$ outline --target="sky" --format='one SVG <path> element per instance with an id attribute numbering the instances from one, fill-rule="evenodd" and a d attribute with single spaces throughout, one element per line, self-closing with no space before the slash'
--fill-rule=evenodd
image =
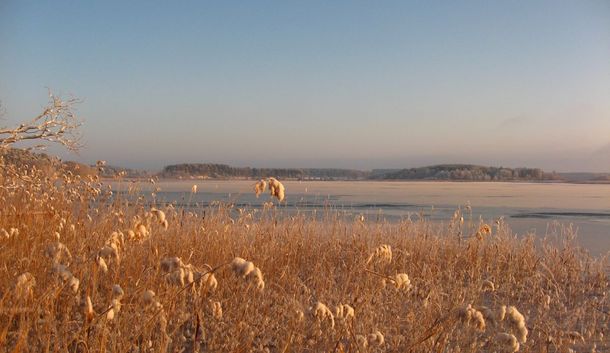
<path id="1" fill-rule="evenodd" d="M 513 167 L 540 167 L 546 170 L 610 172 L 610 1 L 189 1 L 35 1 L 0 0 L 0 98 L 4 112 L 2 124 L 9 126 L 37 115 L 48 101 L 47 89 L 64 97 L 78 97 L 84 146 L 77 155 L 53 146 L 48 150 L 66 159 L 90 163 L 102 159 L 113 165 L 157 170 L 168 164 L 187 162 L 220 162 L 238 166 L 275 167 L 401 168 L 443 163 L 468 163 Z"/>

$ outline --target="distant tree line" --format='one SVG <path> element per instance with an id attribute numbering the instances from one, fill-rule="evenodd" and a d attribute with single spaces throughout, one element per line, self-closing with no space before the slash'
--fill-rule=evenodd
<path id="1" fill-rule="evenodd" d="M 223 164 L 200 163 L 196 164 L 179 164 L 166 166 L 158 176 L 168 178 L 184 177 L 195 178 L 238 178 L 257 179 L 272 176 L 287 179 L 308 179 L 315 178 L 328 180 L 329 179 L 347 179 L 351 180 L 360 179 L 364 179 L 368 176 L 367 172 L 360 171 L 356 170 L 315 168 L 308 169 L 288 168 L 266 168 L 234 167 Z"/>
<path id="2" fill-rule="evenodd" d="M 167 166 L 159 173 L 143 170 L 124 168 L 107 165 L 101 168 L 94 165 L 89 166 L 79 163 L 68 161 L 62 161 L 55 157 L 51 157 L 44 153 L 37 153 L 27 150 L 12 148 L 0 148 L 0 165 L 9 164 L 33 166 L 50 174 L 69 172 L 83 176 L 90 175 L 98 175 L 104 178 L 111 178 L 117 175 L 121 175 L 126 178 L 141 179 L 146 179 L 154 177 L 164 178 L 229 179 L 258 179 L 272 176 L 283 179 L 310 180 L 445 180 L 468 181 L 556 181 L 585 183 L 610 183 L 610 173 L 568 173 L 546 172 L 538 168 L 516 168 L 492 167 L 462 164 L 448 164 L 406 169 L 376 169 L 369 171 L 333 168 L 266 168 L 234 167 L 224 164 L 202 163 L 186 163 Z M 0 167 L 0 178 L 3 173 Z"/>
<path id="3" fill-rule="evenodd" d="M 380 175 L 374 176 L 373 179 L 396 180 L 453 180 L 476 181 L 506 181 L 525 180 L 534 181 L 547 179 L 542 169 L 536 168 L 515 168 L 491 167 L 472 165 L 452 164 L 423 167 L 404 169 Z"/>
<path id="4" fill-rule="evenodd" d="M 192 177 L 215 178 L 255 178 L 267 176 L 274 176 L 286 178 L 297 178 L 302 177 L 303 173 L 298 169 L 276 169 L 241 167 L 234 167 L 223 164 L 198 163 L 196 164 L 179 164 L 166 166 L 161 173 L 160 177 Z"/>
<path id="5" fill-rule="evenodd" d="M 256 179 L 271 176 L 280 178 L 297 179 L 346 180 L 363 180 L 367 179 L 378 180 L 453 180 L 476 181 L 546 180 L 553 179 L 538 168 L 510 168 L 455 164 L 447 165 L 442 165 L 396 170 L 383 170 L 365 171 L 346 169 L 324 168 L 307 168 L 303 169 L 291 168 L 264 168 L 234 167 L 223 164 L 199 163 L 201 164 L 180 164 L 166 166 L 159 176 L 166 178 L 237 178 Z"/>

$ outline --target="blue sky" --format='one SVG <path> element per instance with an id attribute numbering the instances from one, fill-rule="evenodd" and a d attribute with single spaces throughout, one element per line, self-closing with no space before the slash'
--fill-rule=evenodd
<path id="1" fill-rule="evenodd" d="M 46 87 L 63 96 L 73 95 L 84 99 L 77 109 L 85 122 L 83 129 L 85 146 L 78 156 L 52 147 L 51 151 L 65 158 L 89 162 L 105 158 L 110 164 L 155 169 L 176 162 L 216 162 L 265 167 L 340 167 L 357 168 L 410 167 L 436 163 L 457 162 L 512 166 L 538 166 L 551 170 L 610 171 L 610 1 L 455 1 L 437 2 L 289 1 L 233 2 L 99 1 L 24 1 L 0 0 L 0 98 L 6 112 L 5 125 L 34 116 L 46 102 Z"/>

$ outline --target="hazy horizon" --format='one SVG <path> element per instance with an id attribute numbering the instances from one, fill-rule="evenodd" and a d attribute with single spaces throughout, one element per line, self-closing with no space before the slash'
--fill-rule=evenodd
<path id="1" fill-rule="evenodd" d="M 90 163 L 103 159 L 116 166 L 153 170 L 175 163 L 212 162 L 255 167 L 317 167 L 362 169 L 414 167 L 446 163 L 459 163 L 514 167 L 536 167 L 563 172 L 610 172 L 610 3 L 605 1 L 458 2 L 383 2 L 232 3 L 182 2 L 178 4 L 109 1 L 100 3 L 60 1 L 31 3 L 12 0 L 0 2 L 0 98 L 5 114 L 1 125 L 10 125 L 35 116 L 46 103 L 46 87 L 63 96 L 73 95 L 84 100 L 77 108 L 83 119 L 84 147 L 78 156 L 54 147 L 48 150 L 64 159 Z"/>

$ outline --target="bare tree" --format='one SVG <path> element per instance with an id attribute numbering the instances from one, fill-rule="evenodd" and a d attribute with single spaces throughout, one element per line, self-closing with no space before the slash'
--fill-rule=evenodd
<path id="1" fill-rule="evenodd" d="M 74 106 L 80 102 L 78 99 L 72 98 L 67 100 L 63 100 L 49 92 L 49 102 L 42 112 L 32 120 L 21 124 L 15 127 L 0 127 L 0 150 L 8 147 L 20 141 L 43 141 L 57 143 L 72 151 L 78 151 L 81 146 L 79 129 L 81 123 L 74 110 Z M 33 148 L 44 148 L 44 144 L 38 144 Z"/>

